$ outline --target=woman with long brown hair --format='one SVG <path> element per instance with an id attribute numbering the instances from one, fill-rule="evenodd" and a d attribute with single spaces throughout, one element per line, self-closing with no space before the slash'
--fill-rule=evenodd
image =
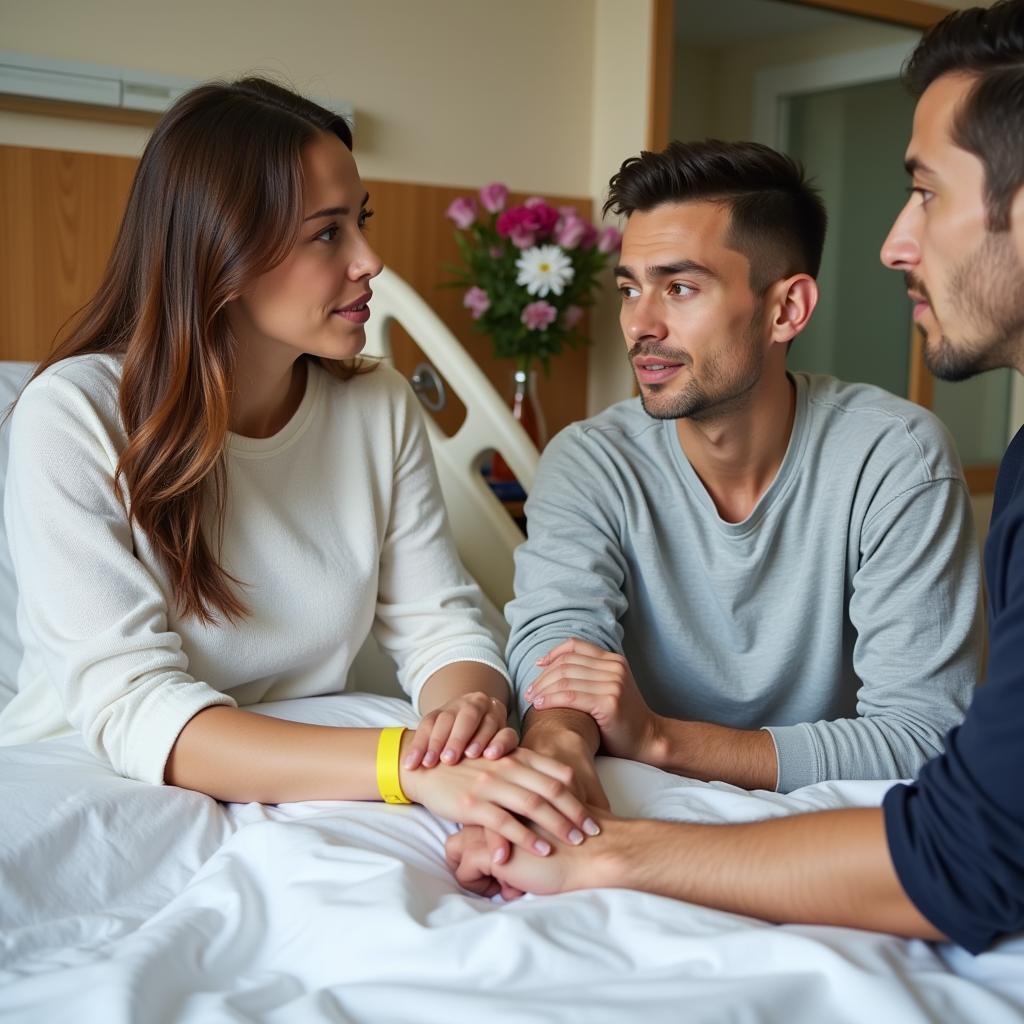
<path id="1" fill-rule="evenodd" d="M 16 695 L 0 717 L 0 744 L 25 743 L 77 730 L 122 776 L 194 789 L 223 800 L 275 802 L 314 799 L 414 800 L 453 820 L 489 825 L 517 844 L 544 854 L 549 847 L 519 816 L 577 843 L 596 828 L 568 789 L 564 766 L 520 748 L 505 721 L 510 690 L 500 654 L 480 620 L 477 590 L 466 578 L 454 550 L 419 409 L 399 375 L 360 359 L 379 260 L 363 234 L 370 212 L 342 118 L 261 78 L 200 86 L 180 98 L 160 121 L 142 157 L 103 284 L 75 327 L 39 367 L 14 409 L 5 512 L 19 592 L 19 628 L 25 649 Z M 400 681 L 424 716 L 416 731 L 304 725 L 244 710 L 260 703 L 341 692 L 353 659 L 370 629 L 397 664 Z"/>

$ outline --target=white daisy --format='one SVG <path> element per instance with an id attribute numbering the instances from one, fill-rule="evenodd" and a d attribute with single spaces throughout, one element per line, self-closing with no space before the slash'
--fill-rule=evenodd
<path id="1" fill-rule="evenodd" d="M 574 278 L 574 269 L 569 258 L 562 248 L 556 245 L 541 245 L 524 250 L 515 263 L 518 270 L 517 285 L 525 285 L 529 294 L 544 297 L 550 293 L 561 295 L 564 288 Z"/>

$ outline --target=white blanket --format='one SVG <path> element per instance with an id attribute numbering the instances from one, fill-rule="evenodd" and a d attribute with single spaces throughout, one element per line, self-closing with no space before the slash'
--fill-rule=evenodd
<path id="1" fill-rule="evenodd" d="M 351 802 L 227 806 L 181 789 L 152 787 L 118 778 L 70 738 L 0 752 L 0 1021 L 85 1023 L 245 1021 L 421 1022 L 704 1022 L 978 1022 L 1024 1021 L 1024 938 L 1012 938 L 976 959 L 961 950 L 839 928 L 777 926 L 622 889 L 504 902 L 463 893 L 446 870 L 442 843 L 452 827 L 422 809 Z M 786 796 L 690 782 L 635 763 L 602 759 L 601 776 L 618 813 L 697 821 L 742 821 L 818 808 L 879 803 L 886 783 L 826 783 Z M 265 708 L 284 717 L 346 725 L 414 724 L 411 707 L 387 698 L 355 694 Z"/>

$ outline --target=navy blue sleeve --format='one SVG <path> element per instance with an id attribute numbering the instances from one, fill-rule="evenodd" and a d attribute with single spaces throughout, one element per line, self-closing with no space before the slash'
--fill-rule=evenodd
<path id="1" fill-rule="evenodd" d="M 980 953 L 1002 935 L 1024 929 L 1024 429 L 1011 444 L 1001 470 L 985 557 L 989 600 L 990 655 L 987 681 L 979 687 L 963 725 L 948 734 L 945 753 L 926 764 L 915 784 L 896 786 L 887 793 L 883 804 L 891 856 L 900 882 L 919 911 L 939 930 L 972 953 Z"/>

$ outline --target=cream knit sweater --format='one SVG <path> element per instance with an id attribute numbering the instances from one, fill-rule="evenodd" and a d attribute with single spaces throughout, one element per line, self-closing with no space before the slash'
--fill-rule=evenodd
<path id="1" fill-rule="evenodd" d="M 221 563 L 239 581 L 251 615 L 242 622 L 207 627 L 177 614 L 168 577 L 146 536 L 131 526 L 113 488 L 114 467 L 126 441 L 116 404 L 121 362 L 113 356 L 89 355 L 62 361 L 27 386 L 14 412 L 4 514 L 19 588 L 18 628 L 25 649 L 16 695 L 0 716 L 0 744 L 24 743 L 80 730 L 91 748 L 125 776 L 160 784 L 168 754 L 181 728 L 199 711 L 214 704 L 240 705 L 339 692 L 369 630 L 397 664 L 400 683 L 416 705 L 422 686 L 436 670 L 455 661 L 480 661 L 505 674 L 501 657 L 479 614 L 479 592 L 463 571 L 451 537 L 419 408 L 402 378 L 386 365 L 342 383 L 311 364 L 302 404 L 282 430 L 265 440 L 229 435 L 227 443 L 227 508 Z"/>

